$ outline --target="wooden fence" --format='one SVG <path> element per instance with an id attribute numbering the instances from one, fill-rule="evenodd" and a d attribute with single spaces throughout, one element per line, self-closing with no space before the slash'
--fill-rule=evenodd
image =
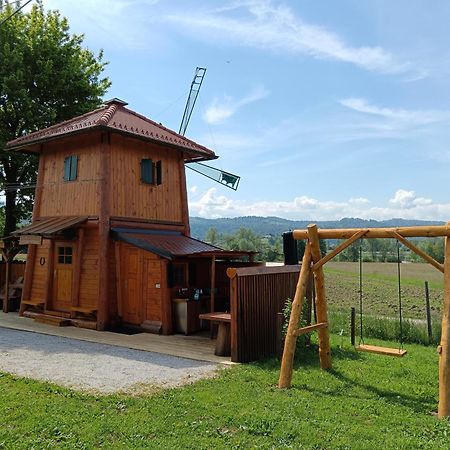
<path id="1" fill-rule="evenodd" d="M 10 275 L 9 280 L 10 282 L 14 282 L 17 278 L 21 276 L 23 277 L 24 276 L 25 268 L 25 262 L 19 261 L 14 261 L 11 263 L 10 270 Z M 6 277 L 6 264 L 4 261 L 0 262 L 0 287 L 4 285 Z"/>
<path id="2" fill-rule="evenodd" d="M 300 265 L 289 265 L 291 266 L 255 267 L 228 269 L 227 273 L 230 279 L 231 323 L 231 360 L 235 362 L 248 362 L 275 355 L 276 353 L 278 335 L 277 316 L 282 310 L 287 298 L 293 298 L 295 291 L 300 269 Z"/>

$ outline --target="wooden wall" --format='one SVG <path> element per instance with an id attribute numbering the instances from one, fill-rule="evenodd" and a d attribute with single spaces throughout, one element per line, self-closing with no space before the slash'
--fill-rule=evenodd
<path id="1" fill-rule="evenodd" d="M 79 306 L 84 307 L 97 307 L 98 294 L 99 284 L 98 286 L 99 266 L 99 250 L 98 229 L 86 228 L 85 230 L 84 245 L 82 251 L 82 263 L 80 277 L 80 283 Z"/>
<path id="2" fill-rule="evenodd" d="M 24 276 L 25 266 L 25 262 L 19 261 L 13 261 L 10 266 L 9 281 L 13 282 L 19 277 Z M 0 262 L 0 286 L 4 285 L 6 278 L 6 266 L 5 262 Z"/>
<path id="3" fill-rule="evenodd" d="M 43 169 L 43 186 L 40 209 L 38 216 L 39 217 L 90 215 L 95 216 L 99 213 L 99 170 L 100 160 L 99 153 L 100 133 L 89 133 L 84 135 L 46 143 L 44 147 L 41 156 L 44 160 L 42 165 Z M 64 159 L 71 155 L 79 156 L 77 181 L 64 181 Z"/>
<path id="4" fill-rule="evenodd" d="M 231 289 L 231 313 L 232 319 L 231 330 L 232 362 L 248 362 L 275 355 L 277 339 L 277 314 L 281 312 L 287 298 L 293 298 L 299 274 L 299 266 L 283 266 L 279 267 L 257 267 L 237 269 L 236 274 L 230 281 Z"/>
<path id="5" fill-rule="evenodd" d="M 148 219 L 173 222 L 182 222 L 183 218 L 181 197 L 182 197 L 180 174 L 180 161 L 182 157 L 181 152 L 164 147 L 114 134 L 111 137 L 111 172 L 111 216 Z M 154 162 L 162 160 L 162 185 L 156 186 L 140 183 L 140 161 L 145 158 L 151 158 Z"/>
<path id="6" fill-rule="evenodd" d="M 50 244 L 48 240 L 43 240 L 42 245 L 36 246 L 36 255 L 34 261 L 27 261 L 27 265 L 29 263 L 33 264 L 32 281 L 31 289 L 30 300 L 44 301 L 45 299 L 47 276 L 48 270 L 49 252 Z M 41 261 L 45 263 L 41 265 Z"/>

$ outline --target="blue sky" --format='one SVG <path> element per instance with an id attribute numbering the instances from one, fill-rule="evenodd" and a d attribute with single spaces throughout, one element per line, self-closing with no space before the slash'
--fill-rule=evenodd
<path id="1" fill-rule="evenodd" d="M 438 220 L 450 220 L 450 88 L 450 2 L 443 0 L 428 1 L 410 0 L 271 1 L 109 0 L 43 0 L 47 8 L 58 8 L 68 18 L 73 32 L 85 34 L 85 44 L 93 51 L 103 50 L 109 65 L 106 72 L 113 82 L 107 97 L 118 97 L 128 102 L 129 107 L 173 129 L 178 130 L 195 66 L 207 67 L 207 73 L 186 135 L 216 152 L 221 157 L 212 165 L 242 175 L 239 191 L 234 192 L 188 170 L 190 214 L 209 218 L 248 215 L 274 215 L 293 219 L 318 220 L 354 217 L 385 219 L 396 217 Z"/>

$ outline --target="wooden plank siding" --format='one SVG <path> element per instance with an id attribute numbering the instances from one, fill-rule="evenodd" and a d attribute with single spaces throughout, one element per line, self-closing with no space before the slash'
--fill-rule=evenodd
<path id="1" fill-rule="evenodd" d="M 48 268 L 50 244 L 49 240 L 44 240 L 42 245 L 36 245 L 36 251 L 34 261 L 29 261 L 29 263 L 33 264 L 32 279 L 30 298 L 25 300 L 41 301 L 45 301 Z"/>
<path id="2" fill-rule="evenodd" d="M 41 217 L 88 215 L 94 216 L 98 215 L 99 207 L 99 175 L 100 158 L 99 153 L 100 133 L 90 133 L 85 135 L 74 137 L 56 142 L 49 142 L 45 144 L 42 152 L 44 175 L 42 182 L 41 204 L 36 218 Z M 72 155 L 78 156 L 77 180 L 73 181 L 64 181 L 64 161 L 66 157 Z"/>
<path id="3" fill-rule="evenodd" d="M 98 280 L 99 250 L 98 229 L 86 228 L 85 230 L 83 254 L 82 259 L 82 264 L 80 276 L 80 291 L 79 306 L 95 308 L 97 307 L 98 293 Z"/>
<path id="4" fill-rule="evenodd" d="M 145 142 L 113 134 L 111 138 L 111 172 L 112 180 L 110 193 L 111 197 L 111 216 L 129 218 L 138 218 L 171 222 L 183 222 L 182 210 L 180 176 L 180 161 L 182 157 L 180 152 Z M 162 184 L 158 186 L 141 183 L 140 161 L 149 157 L 153 162 L 162 161 Z"/>
<path id="5" fill-rule="evenodd" d="M 284 266 L 279 268 L 263 267 L 258 267 L 242 269 L 234 269 L 234 276 L 230 279 L 231 301 L 231 359 L 235 362 L 249 362 L 275 355 L 277 339 L 277 314 L 281 312 L 287 298 L 293 298 L 299 274 L 299 266 Z"/>
<path id="6" fill-rule="evenodd" d="M 25 262 L 19 261 L 13 261 L 10 266 L 9 281 L 13 283 L 17 278 L 24 276 L 25 268 Z M 6 265 L 3 260 L 0 264 L 0 287 L 5 283 L 6 275 Z"/>

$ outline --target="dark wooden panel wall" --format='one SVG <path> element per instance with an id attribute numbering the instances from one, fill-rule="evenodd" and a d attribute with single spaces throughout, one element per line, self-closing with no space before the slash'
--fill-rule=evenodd
<path id="1" fill-rule="evenodd" d="M 232 339 L 231 360 L 237 362 L 248 362 L 276 355 L 277 333 L 277 314 L 281 312 L 287 298 L 293 298 L 295 291 L 299 273 L 299 265 L 294 266 L 266 267 L 256 267 L 236 269 L 234 277 L 230 278 L 232 323 L 231 327 Z"/>

